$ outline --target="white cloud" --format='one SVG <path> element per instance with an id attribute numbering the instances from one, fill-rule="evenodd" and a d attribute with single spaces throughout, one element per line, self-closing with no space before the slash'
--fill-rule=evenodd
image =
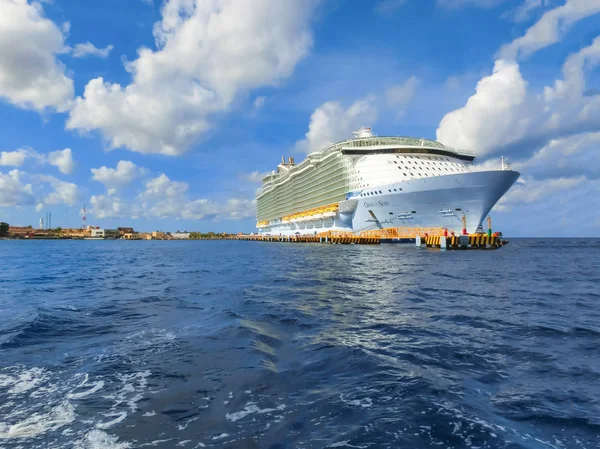
<path id="1" fill-rule="evenodd" d="M 529 158 L 512 164 L 515 169 L 539 179 L 567 177 L 578 177 L 583 176 L 589 179 L 600 179 L 600 173 L 597 168 L 600 164 L 600 132 L 586 132 L 567 137 L 551 140 Z"/>
<path id="2" fill-rule="evenodd" d="M 76 44 L 71 53 L 74 58 L 82 58 L 90 56 L 99 58 L 103 59 L 107 58 L 114 47 L 113 45 L 109 45 L 104 48 L 99 48 L 89 42 L 84 43 Z"/>
<path id="3" fill-rule="evenodd" d="M 27 150 L 19 149 L 20 150 L 5 152 L 6 151 L 0 152 L 0 166 L 11 166 L 18 167 L 22 166 L 29 155 Z"/>
<path id="4" fill-rule="evenodd" d="M 180 197 L 185 194 L 189 187 L 188 183 L 176 181 L 172 181 L 168 176 L 163 173 L 159 176 L 147 182 L 142 196 L 147 199 L 156 198 L 160 199 L 165 198 L 175 198 Z"/>
<path id="5" fill-rule="evenodd" d="M 24 184 L 21 177 L 25 174 L 15 168 L 6 174 L 0 172 L 0 206 L 22 206 L 35 204 L 35 198 L 33 192 L 32 184 Z"/>
<path id="6" fill-rule="evenodd" d="M 499 53 L 499 57 L 505 59 L 510 59 L 525 58 L 541 49 L 558 42 L 561 38 L 570 28 L 575 23 L 587 17 L 600 13 L 600 3 L 596 0 L 567 0 L 565 4 L 548 11 L 532 26 L 526 31 L 525 35 L 502 47 Z"/>
<path id="7" fill-rule="evenodd" d="M 0 152 L 0 166 L 14 166 L 19 167 L 23 165 L 28 159 L 32 160 L 41 165 L 48 164 L 55 166 L 64 174 L 71 174 L 75 167 L 75 163 L 73 159 L 71 149 L 68 148 L 52 152 L 47 154 L 39 153 L 31 149 L 21 149 L 14 151 L 4 152 Z"/>
<path id="8" fill-rule="evenodd" d="M 440 141 L 455 147 L 469 149 L 480 155 L 493 154 L 507 147 L 510 151 L 520 150 L 519 158 L 527 157 L 553 139 L 562 138 L 586 132 L 600 130 L 600 95 L 589 95 L 586 86 L 586 72 L 600 64 L 600 36 L 588 46 L 570 56 L 563 65 L 563 78 L 544 88 L 542 93 L 528 92 L 526 82 L 523 78 L 517 63 L 500 60 L 496 62 L 493 74 L 479 81 L 475 93 L 467 102 L 465 106 L 449 113 L 442 120 L 437 131 L 437 136 Z"/>
<path id="9" fill-rule="evenodd" d="M 66 174 L 71 174 L 75 168 L 75 164 L 72 155 L 72 151 L 69 147 L 65 149 L 49 153 L 46 157 L 47 163 L 54 166 L 58 168 L 61 173 Z"/>
<path id="10" fill-rule="evenodd" d="M 309 26 L 317 0 L 258 0 L 250 2 L 243 0 L 167 0 L 162 9 L 162 21 L 155 24 L 154 33 L 157 49 L 140 48 L 137 59 L 127 64 L 126 69 L 132 74 L 133 82 L 127 86 L 107 83 L 101 77 L 87 83 L 83 97 L 78 98 L 67 123 L 68 128 L 84 131 L 99 130 L 113 148 L 124 147 L 143 153 L 182 154 L 209 126 L 213 114 L 227 110 L 238 94 L 258 87 L 275 85 L 292 73 L 298 61 L 307 55 L 312 45 L 312 37 Z"/>
<path id="11" fill-rule="evenodd" d="M 388 104 L 395 107 L 407 105 L 413 98 L 417 89 L 421 82 L 417 77 L 411 76 L 402 84 L 392 86 L 386 90 L 385 96 Z"/>
<path id="12" fill-rule="evenodd" d="M 187 194 L 188 187 L 187 183 L 172 180 L 164 174 L 161 175 L 147 182 L 144 189 L 133 202 L 126 201 L 114 195 L 100 195 L 92 196 L 90 212 L 97 218 L 118 217 L 145 218 L 149 219 L 158 218 L 162 219 L 169 218 L 195 220 L 237 220 L 254 216 L 255 212 L 255 200 L 240 198 L 231 198 L 222 202 L 218 202 L 203 198 L 193 199 Z"/>
<path id="13" fill-rule="evenodd" d="M 271 173 L 269 172 L 265 172 L 253 171 L 255 172 L 248 173 L 244 173 L 239 175 L 239 179 L 249 182 L 254 183 L 261 183 L 263 178 L 269 174 Z"/>
<path id="14" fill-rule="evenodd" d="M 523 22 L 529 19 L 532 12 L 545 6 L 548 4 L 548 0 L 525 0 L 522 4 L 517 7 L 512 16 L 513 20 L 516 22 Z"/>
<path id="15" fill-rule="evenodd" d="M 131 183 L 145 172 L 145 170 L 130 161 L 122 160 L 117 163 L 116 168 L 109 168 L 106 166 L 91 169 L 92 179 L 105 185 L 108 190 L 109 188 L 109 194 L 114 194 L 117 188 L 125 186 Z"/>
<path id="16" fill-rule="evenodd" d="M 500 211 L 510 210 L 511 207 L 518 204 L 531 204 L 550 197 L 561 192 L 567 191 L 583 185 L 586 181 L 585 177 L 582 176 L 574 178 L 564 178 L 541 180 L 527 179 L 523 182 L 515 184 L 500 200 L 493 210 Z"/>
<path id="17" fill-rule="evenodd" d="M 56 57 L 65 50 L 63 32 L 51 21 L 45 17 L 40 3 L 36 2 L 30 3 L 26 0 L 1 0 L 0 5 L 0 97 L 4 97 L 9 102 L 20 107 L 41 111 L 47 108 L 51 108 L 61 111 L 66 111 L 73 96 L 74 89 L 73 82 L 65 72 L 65 68 Z"/>
<path id="18" fill-rule="evenodd" d="M 101 195 L 93 195 L 90 200 L 90 206 L 89 213 L 98 219 L 109 218 L 122 218 L 127 217 L 134 218 L 138 218 L 138 208 L 134 207 L 117 197 Z"/>
<path id="19" fill-rule="evenodd" d="M 560 99 L 566 99 L 567 97 L 576 98 L 581 97 L 586 89 L 586 85 L 584 67 L 588 70 L 595 68 L 600 62 L 600 36 L 598 36 L 590 46 L 584 48 L 578 52 L 569 56 L 562 68 L 563 80 L 557 80 L 553 88 L 547 86 L 544 90 L 544 97 L 547 102 L 551 102 Z"/>
<path id="20" fill-rule="evenodd" d="M 497 60 L 492 74 L 483 78 L 478 82 L 475 94 L 469 98 L 465 106 L 449 113 L 444 116 L 437 130 L 437 139 L 446 144 L 460 148 L 474 151 L 479 155 L 484 155 L 492 152 L 497 148 L 520 139 L 524 136 L 528 129 L 529 121 L 526 114 L 522 113 L 527 95 L 527 85 L 520 72 L 518 64 L 509 61 Z"/>
<path id="21" fill-rule="evenodd" d="M 37 178 L 41 181 L 50 184 L 54 190 L 45 197 L 43 201 L 46 204 L 56 204 L 63 203 L 73 207 L 80 199 L 79 189 L 76 184 L 62 181 L 52 176 L 40 175 Z"/>
<path id="22" fill-rule="evenodd" d="M 295 146 L 296 151 L 307 153 L 323 150 L 327 146 L 341 140 L 347 139 L 352 137 L 352 132 L 363 126 L 368 126 L 376 120 L 377 116 L 377 111 L 371 98 L 357 101 L 345 110 L 340 103 L 335 101 L 326 102 L 315 110 L 311 116 L 308 131 L 305 139 L 297 142 Z"/>
<path id="23" fill-rule="evenodd" d="M 403 6 L 408 0 L 380 0 L 375 6 L 374 8 L 377 13 L 384 15 L 389 14 L 394 12 Z"/>

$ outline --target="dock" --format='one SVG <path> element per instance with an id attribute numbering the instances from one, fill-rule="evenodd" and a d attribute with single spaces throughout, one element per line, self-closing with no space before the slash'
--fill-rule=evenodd
<path id="1" fill-rule="evenodd" d="M 443 228 L 387 228 L 367 231 L 356 234 L 349 232 L 331 231 L 310 235 L 292 235 L 280 236 L 256 234 L 246 235 L 238 235 L 237 240 L 260 242 L 298 243 L 345 244 L 374 245 L 392 243 L 411 243 L 418 247 L 432 248 L 443 250 L 488 249 L 499 249 L 507 243 L 498 233 L 492 234 L 490 228 L 486 234 L 478 234 L 448 235 L 448 230 Z"/>

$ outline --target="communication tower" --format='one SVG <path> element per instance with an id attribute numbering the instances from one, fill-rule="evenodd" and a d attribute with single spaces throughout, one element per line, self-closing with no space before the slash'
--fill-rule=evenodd
<path id="1" fill-rule="evenodd" d="M 85 230 L 87 225 L 86 222 L 86 207 L 84 203 L 82 214 L 82 229 L 84 229 Z"/>

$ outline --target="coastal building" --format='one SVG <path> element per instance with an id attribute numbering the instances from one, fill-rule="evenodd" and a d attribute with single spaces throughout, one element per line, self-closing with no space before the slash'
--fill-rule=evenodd
<path id="1" fill-rule="evenodd" d="M 103 229 L 91 229 L 91 237 L 94 238 L 105 238 L 105 230 Z"/>
<path id="2" fill-rule="evenodd" d="M 179 231 L 171 234 L 171 236 L 175 239 L 189 239 L 190 237 L 190 233 L 188 232 L 179 232 Z"/>
<path id="3" fill-rule="evenodd" d="M 128 239 L 132 239 L 134 233 L 134 229 L 131 227 L 119 227 L 117 228 L 118 234 L 118 238 Z"/>

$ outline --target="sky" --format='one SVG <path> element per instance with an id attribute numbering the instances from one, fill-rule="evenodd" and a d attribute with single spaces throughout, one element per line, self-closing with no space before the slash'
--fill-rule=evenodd
<path id="1" fill-rule="evenodd" d="M 600 0 L 96 0 L 0 0 L 0 220 L 15 225 L 34 225 L 50 211 L 53 227 L 79 227 L 84 204 L 88 223 L 107 228 L 131 226 L 140 231 L 167 230 L 249 232 L 255 230 L 255 194 L 262 176 L 274 169 L 284 155 L 299 161 L 308 153 L 348 137 L 360 126 L 371 126 L 376 134 L 424 137 L 477 153 L 476 169 L 498 169 L 503 155 L 522 176 L 492 211 L 493 228 L 511 236 L 600 236 Z"/>

